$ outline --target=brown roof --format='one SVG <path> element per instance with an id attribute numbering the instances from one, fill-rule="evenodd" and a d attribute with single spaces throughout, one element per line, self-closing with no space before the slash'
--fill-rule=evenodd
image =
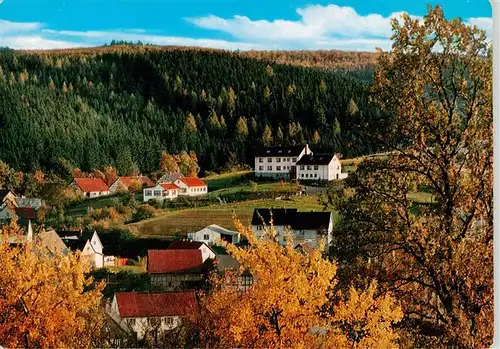
<path id="1" fill-rule="evenodd" d="M 181 177 L 183 178 L 179 178 L 179 180 L 186 184 L 189 187 L 203 187 L 208 185 L 202 180 L 198 178 L 194 177 Z"/>
<path id="2" fill-rule="evenodd" d="M 124 292 L 119 292 L 115 294 L 119 311 L 121 317 L 151 317 L 174 316 L 188 316 L 194 312 L 197 304 L 196 297 L 194 291 L 186 291 L 182 292 L 148 293 Z"/>
<path id="3" fill-rule="evenodd" d="M 119 178 L 122 184 L 123 183 L 127 188 L 131 183 L 133 180 L 138 181 L 141 185 L 145 184 L 148 186 L 152 186 L 154 185 L 152 181 L 148 177 L 144 176 L 134 176 L 132 177 L 121 177 Z"/>
<path id="4" fill-rule="evenodd" d="M 104 192 L 109 191 L 109 188 L 103 180 L 99 178 L 74 178 L 74 181 L 83 192 Z"/>
<path id="5" fill-rule="evenodd" d="M 148 250 L 148 255 L 147 264 L 149 273 L 201 273 L 203 270 L 203 265 L 202 254 L 200 250 L 175 250 L 169 249 L 167 250 Z"/>

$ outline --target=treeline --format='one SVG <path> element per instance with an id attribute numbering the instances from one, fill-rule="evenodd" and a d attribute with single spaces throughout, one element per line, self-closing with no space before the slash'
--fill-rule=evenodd
<path id="1" fill-rule="evenodd" d="M 18 52 L 4 49 L 0 54 L 0 158 L 13 168 L 24 171 L 56 169 L 63 160 L 84 171 L 112 165 L 122 176 L 138 170 L 144 173 L 156 172 L 162 152 L 176 153 L 192 151 L 197 154 L 201 172 L 216 170 L 231 163 L 251 163 L 255 147 L 271 144 L 290 144 L 308 142 L 318 151 L 341 152 L 349 157 L 377 151 L 375 145 L 366 141 L 365 133 L 385 131 L 388 122 L 370 103 L 365 83 L 350 72 L 332 72 L 270 63 L 222 51 L 187 49 L 160 49 L 149 46 L 125 46 L 96 49 L 35 53 Z"/>

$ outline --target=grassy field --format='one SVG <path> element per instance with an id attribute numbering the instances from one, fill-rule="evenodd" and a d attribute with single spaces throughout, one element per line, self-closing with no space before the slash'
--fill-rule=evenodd
<path id="1" fill-rule="evenodd" d="M 202 179 L 207 183 L 209 192 L 214 191 L 233 186 L 242 185 L 240 184 L 248 183 L 248 179 L 253 173 L 253 171 L 240 171 L 238 172 L 228 173 L 211 176 Z"/>
<path id="2" fill-rule="evenodd" d="M 86 215 L 89 207 L 91 207 L 95 209 L 108 207 L 112 205 L 115 200 L 120 200 L 121 197 L 123 197 L 123 194 L 115 194 L 113 195 L 105 196 L 96 198 L 86 199 L 82 202 L 76 205 L 68 207 L 65 211 L 66 215 L 77 217 Z M 142 192 L 135 193 L 135 198 L 138 202 L 142 202 Z"/>
<path id="3" fill-rule="evenodd" d="M 300 197 L 293 197 L 291 201 L 285 200 L 256 200 L 237 203 L 226 205 L 215 205 L 204 207 L 168 212 L 150 219 L 128 225 L 141 236 L 185 236 L 188 232 L 197 231 L 211 224 L 216 224 L 228 229 L 235 229 L 232 217 L 233 213 L 245 225 L 249 225 L 252 217 L 254 208 L 297 208 L 301 211 L 322 211 L 323 207 L 318 202 L 318 196 L 304 196 Z"/>

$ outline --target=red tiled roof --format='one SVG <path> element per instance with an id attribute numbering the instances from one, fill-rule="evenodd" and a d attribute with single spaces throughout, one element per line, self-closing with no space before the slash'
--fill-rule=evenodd
<path id="1" fill-rule="evenodd" d="M 194 291 L 186 291 L 182 292 L 148 293 L 124 292 L 119 292 L 115 294 L 119 311 L 121 317 L 151 317 L 174 316 L 188 316 L 194 312 L 197 304 L 196 297 Z"/>
<path id="2" fill-rule="evenodd" d="M 203 266 L 202 254 L 200 250 L 148 250 L 148 273 L 198 273 L 202 272 Z"/>
<path id="3" fill-rule="evenodd" d="M 202 180 L 198 178 L 194 177 L 181 177 L 183 178 L 179 178 L 179 180 L 186 184 L 189 187 L 200 187 L 207 186 L 207 184 Z"/>
<path id="4" fill-rule="evenodd" d="M 103 180 L 99 178 L 74 178 L 74 181 L 83 192 L 104 192 L 109 191 L 109 188 Z"/>
<path id="5" fill-rule="evenodd" d="M 179 188 L 179 187 L 172 183 L 161 183 L 160 186 L 164 188 L 166 190 L 178 190 Z"/>
<path id="6" fill-rule="evenodd" d="M 120 177 L 120 181 L 126 186 L 128 187 L 130 185 L 133 180 L 137 181 L 142 184 L 141 185 L 145 183 L 148 187 L 154 185 L 152 181 L 148 177 L 144 176 L 135 176 L 133 177 Z"/>
<path id="7" fill-rule="evenodd" d="M 16 215 L 20 218 L 29 219 L 35 219 L 36 217 L 36 212 L 34 208 L 30 207 L 18 208 L 16 206 L 15 211 Z"/>

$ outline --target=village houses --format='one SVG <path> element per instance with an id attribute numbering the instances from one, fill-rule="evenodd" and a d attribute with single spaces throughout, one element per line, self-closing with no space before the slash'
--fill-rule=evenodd
<path id="1" fill-rule="evenodd" d="M 326 246 L 331 243 L 333 225 L 332 212 L 300 212 L 295 208 L 270 209 L 266 208 L 254 209 L 254 211 L 251 223 L 253 232 L 260 238 L 264 233 L 265 229 L 269 229 L 271 218 L 275 230 L 281 244 L 285 243 L 284 237 L 286 230 L 293 234 L 294 242 L 298 244 L 305 242 L 312 248 L 316 248 L 322 239 Z"/>
<path id="2" fill-rule="evenodd" d="M 197 196 L 206 195 L 208 191 L 208 186 L 203 180 L 193 177 L 180 177 L 172 182 L 162 183 L 158 183 L 156 186 L 143 189 L 143 201 L 147 202 L 152 199 L 161 201 L 174 199 L 180 196 Z"/>

